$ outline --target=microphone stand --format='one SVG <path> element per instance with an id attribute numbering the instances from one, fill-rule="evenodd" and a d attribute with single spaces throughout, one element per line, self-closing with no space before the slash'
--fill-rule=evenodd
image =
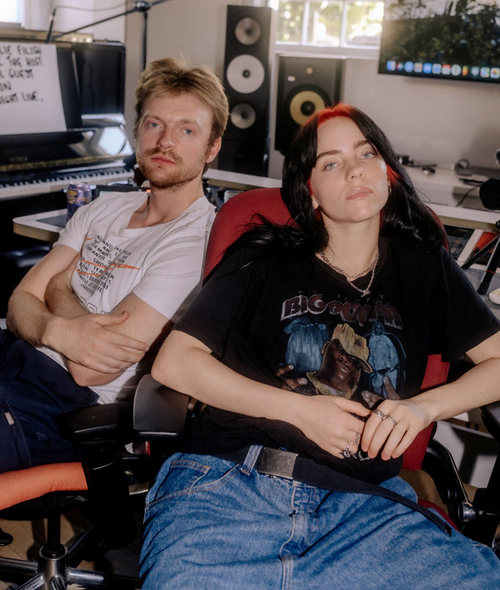
<path id="1" fill-rule="evenodd" d="M 478 251 L 470 255 L 468 259 L 462 264 L 462 269 L 467 269 L 478 259 L 492 248 L 493 250 L 486 266 L 486 269 L 482 277 L 479 285 L 477 289 L 478 294 L 485 295 L 488 289 L 490 283 L 500 263 L 500 235 L 496 235 L 491 241 Z M 500 219 L 494 224 L 500 231 Z"/>
<path id="2" fill-rule="evenodd" d="M 48 43 L 53 40 L 72 33 L 77 32 L 83 29 L 109 21 L 119 17 L 126 16 L 135 12 L 142 12 L 143 16 L 142 52 L 142 62 L 143 70 L 146 66 L 147 62 L 147 37 L 148 11 L 154 6 L 162 3 L 168 0 L 155 0 L 151 2 L 136 1 L 134 7 L 126 11 L 65 32 L 52 35 L 52 31 L 57 7 L 54 8 L 51 15 L 48 32 L 45 42 Z"/>

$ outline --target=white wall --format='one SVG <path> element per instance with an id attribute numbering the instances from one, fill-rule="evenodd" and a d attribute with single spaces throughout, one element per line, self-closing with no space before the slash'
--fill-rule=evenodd
<path id="1" fill-rule="evenodd" d="M 409 154 L 416 159 L 445 165 L 454 163 L 461 158 L 467 158 L 472 163 L 493 168 L 495 164 L 494 152 L 500 145 L 500 84 L 446 80 L 421 79 L 377 74 L 377 61 L 359 60 L 349 60 L 347 64 L 344 91 L 344 101 L 352 103 L 364 110 L 382 127 L 399 153 Z"/>
<path id="2" fill-rule="evenodd" d="M 125 11 L 124 2 L 121 6 L 116 0 L 66 0 L 62 2 L 58 0 L 25 0 L 24 28 L 38 30 L 48 30 L 50 20 L 55 8 L 55 16 L 53 26 L 53 32 L 64 32 L 116 15 Z M 125 19 L 120 17 L 93 27 L 86 27 L 82 32 L 93 34 L 95 39 L 104 40 L 124 41 L 125 31 Z"/>
<path id="3" fill-rule="evenodd" d="M 495 166 L 494 153 L 500 146 L 500 84 L 446 80 L 418 79 L 377 74 L 376 60 L 348 59 L 343 90 L 343 99 L 363 109 L 380 124 L 399 153 L 409 154 L 413 159 L 446 167 L 453 165 L 459 158 L 467 158 L 473 164 L 491 168 Z M 168 0 L 163 3 L 152 6 L 148 14 L 148 61 L 167 55 L 183 55 L 191 62 L 208 64 L 222 77 L 225 39 L 225 17 L 227 4 L 253 4 L 266 3 L 247 0 Z M 141 13 L 134 13 L 125 18 L 119 18 L 90 29 L 96 39 L 124 40 L 127 50 L 126 115 L 129 132 L 133 128 L 134 114 L 134 89 L 142 67 L 142 41 L 143 17 Z M 116 0 L 66 0 L 64 4 L 67 8 L 58 8 L 54 28 L 61 32 L 120 12 L 122 8 L 102 11 L 103 8 L 117 6 Z M 28 24 L 33 28 L 46 28 L 53 8 L 62 4 L 57 0 L 27 0 L 33 20 Z M 271 154 L 271 176 L 280 176 L 282 157 L 275 152 Z M 91 12 L 81 12 L 75 8 L 87 8 Z"/>
<path id="4" fill-rule="evenodd" d="M 500 147 L 500 85 L 472 82 L 391 77 L 377 74 L 376 61 L 348 59 L 342 99 L 363 109 L 380 124 L 399 153 L 406 153 L 415 159 L 446 166 L 451 165 L 461 158 L 466 158 L 476 165 L 494 167 L 494 151 Z M 170 0 L 152 8 L 149 15 L 148 60 L 168 55 L 184 54 L 191 62 L 205 63 L 222 75 L 225 29 L 225 8 L 227 4 L 246 4 L 242 2 L 221 0 Z M 127 119 L 130 130 L 133 121 L 133 91 L 140 71 L 142 22 L 140 15 L 127 16 L 126 31 L 126 43 L 128 55 L 127 82 Z M 281 157 L 273 153 L 271 176 L 280 175 Z"/>
<path id="5" fill-rule="evenodd" d="M 219 0 L 169 0 L 150 9 L 148 20 L 148 42 L 147 61 L 160 58 L 168 55 L 177 56 L 183 55 L 190 63 L 202 63 L 212 67 L 221 78 L 224 56 L 225 20 L 226 8 L 228 4 L 238 5 L 246 2 Z M 141 15 L 134 14 L 127 17 L 126 30 L 127 64 L 126 97 L 126 117 L 128 130 L 132 129 L 135 115 L 134 110 L 134 90 L 142 68 L 142 45 L 143 20 Z"/>

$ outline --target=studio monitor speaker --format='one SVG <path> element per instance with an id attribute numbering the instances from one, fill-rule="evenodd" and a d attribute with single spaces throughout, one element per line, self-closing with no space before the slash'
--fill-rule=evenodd
<path id="1" fill-rule="evenodd" d="M 226 38 L 223 80 L 230 107 L 230 117 L 218 159 L 218 169 L 265 176 L 267 172 L 269 149 L 270 58 L 272 9 L 265 7 L 237 6 L 227 6 Z"/>
<path id="2" fill-rule="evenodd" d="M 284 154 L 300 126 L 312 115 L 318 110 L 336 103 L 340 100 L 344 60 L 318 57 L 299 57 L 279 55 L 277 102 L 276 109 L 275 149 Z"/>

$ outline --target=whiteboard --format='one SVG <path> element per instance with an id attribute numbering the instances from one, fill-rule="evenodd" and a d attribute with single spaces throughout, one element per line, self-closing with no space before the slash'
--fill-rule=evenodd
<path id="1" fill-rule="evenodd" d="M 56 45 L 50 44 L 0 41 L 0 134 L 4 135 L 67 131 L 60 85 Z"/>

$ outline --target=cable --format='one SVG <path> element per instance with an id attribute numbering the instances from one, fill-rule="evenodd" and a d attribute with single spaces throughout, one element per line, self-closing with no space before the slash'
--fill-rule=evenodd
<path id="1" fill-rule="evenodd" d="M 91 12 L 93 13 L 98 12 L 102 12 L 116 9 L 120 8 L 125 7 L 129 4 L 133 4 L 134 2 L 127 1 L 129 2 L 124 2 L 117 5 L 99 9 L 97 8 L 93 9 L 66 5 L 58 5 L 54 7 L 53 12 L 55 13 L 56 10 L 64 8 L 65 9 L 69 9 L 86 12 Z"/>
<path id="2" fill-rule="evenodd" d="M 455 207 L 458 207 L 462 205 L 462 204 L 474 189 L 478 187 L 477 185 L 473 186 L 467 191 L 465 193 L 462 197 L 455 205 Z"/>

